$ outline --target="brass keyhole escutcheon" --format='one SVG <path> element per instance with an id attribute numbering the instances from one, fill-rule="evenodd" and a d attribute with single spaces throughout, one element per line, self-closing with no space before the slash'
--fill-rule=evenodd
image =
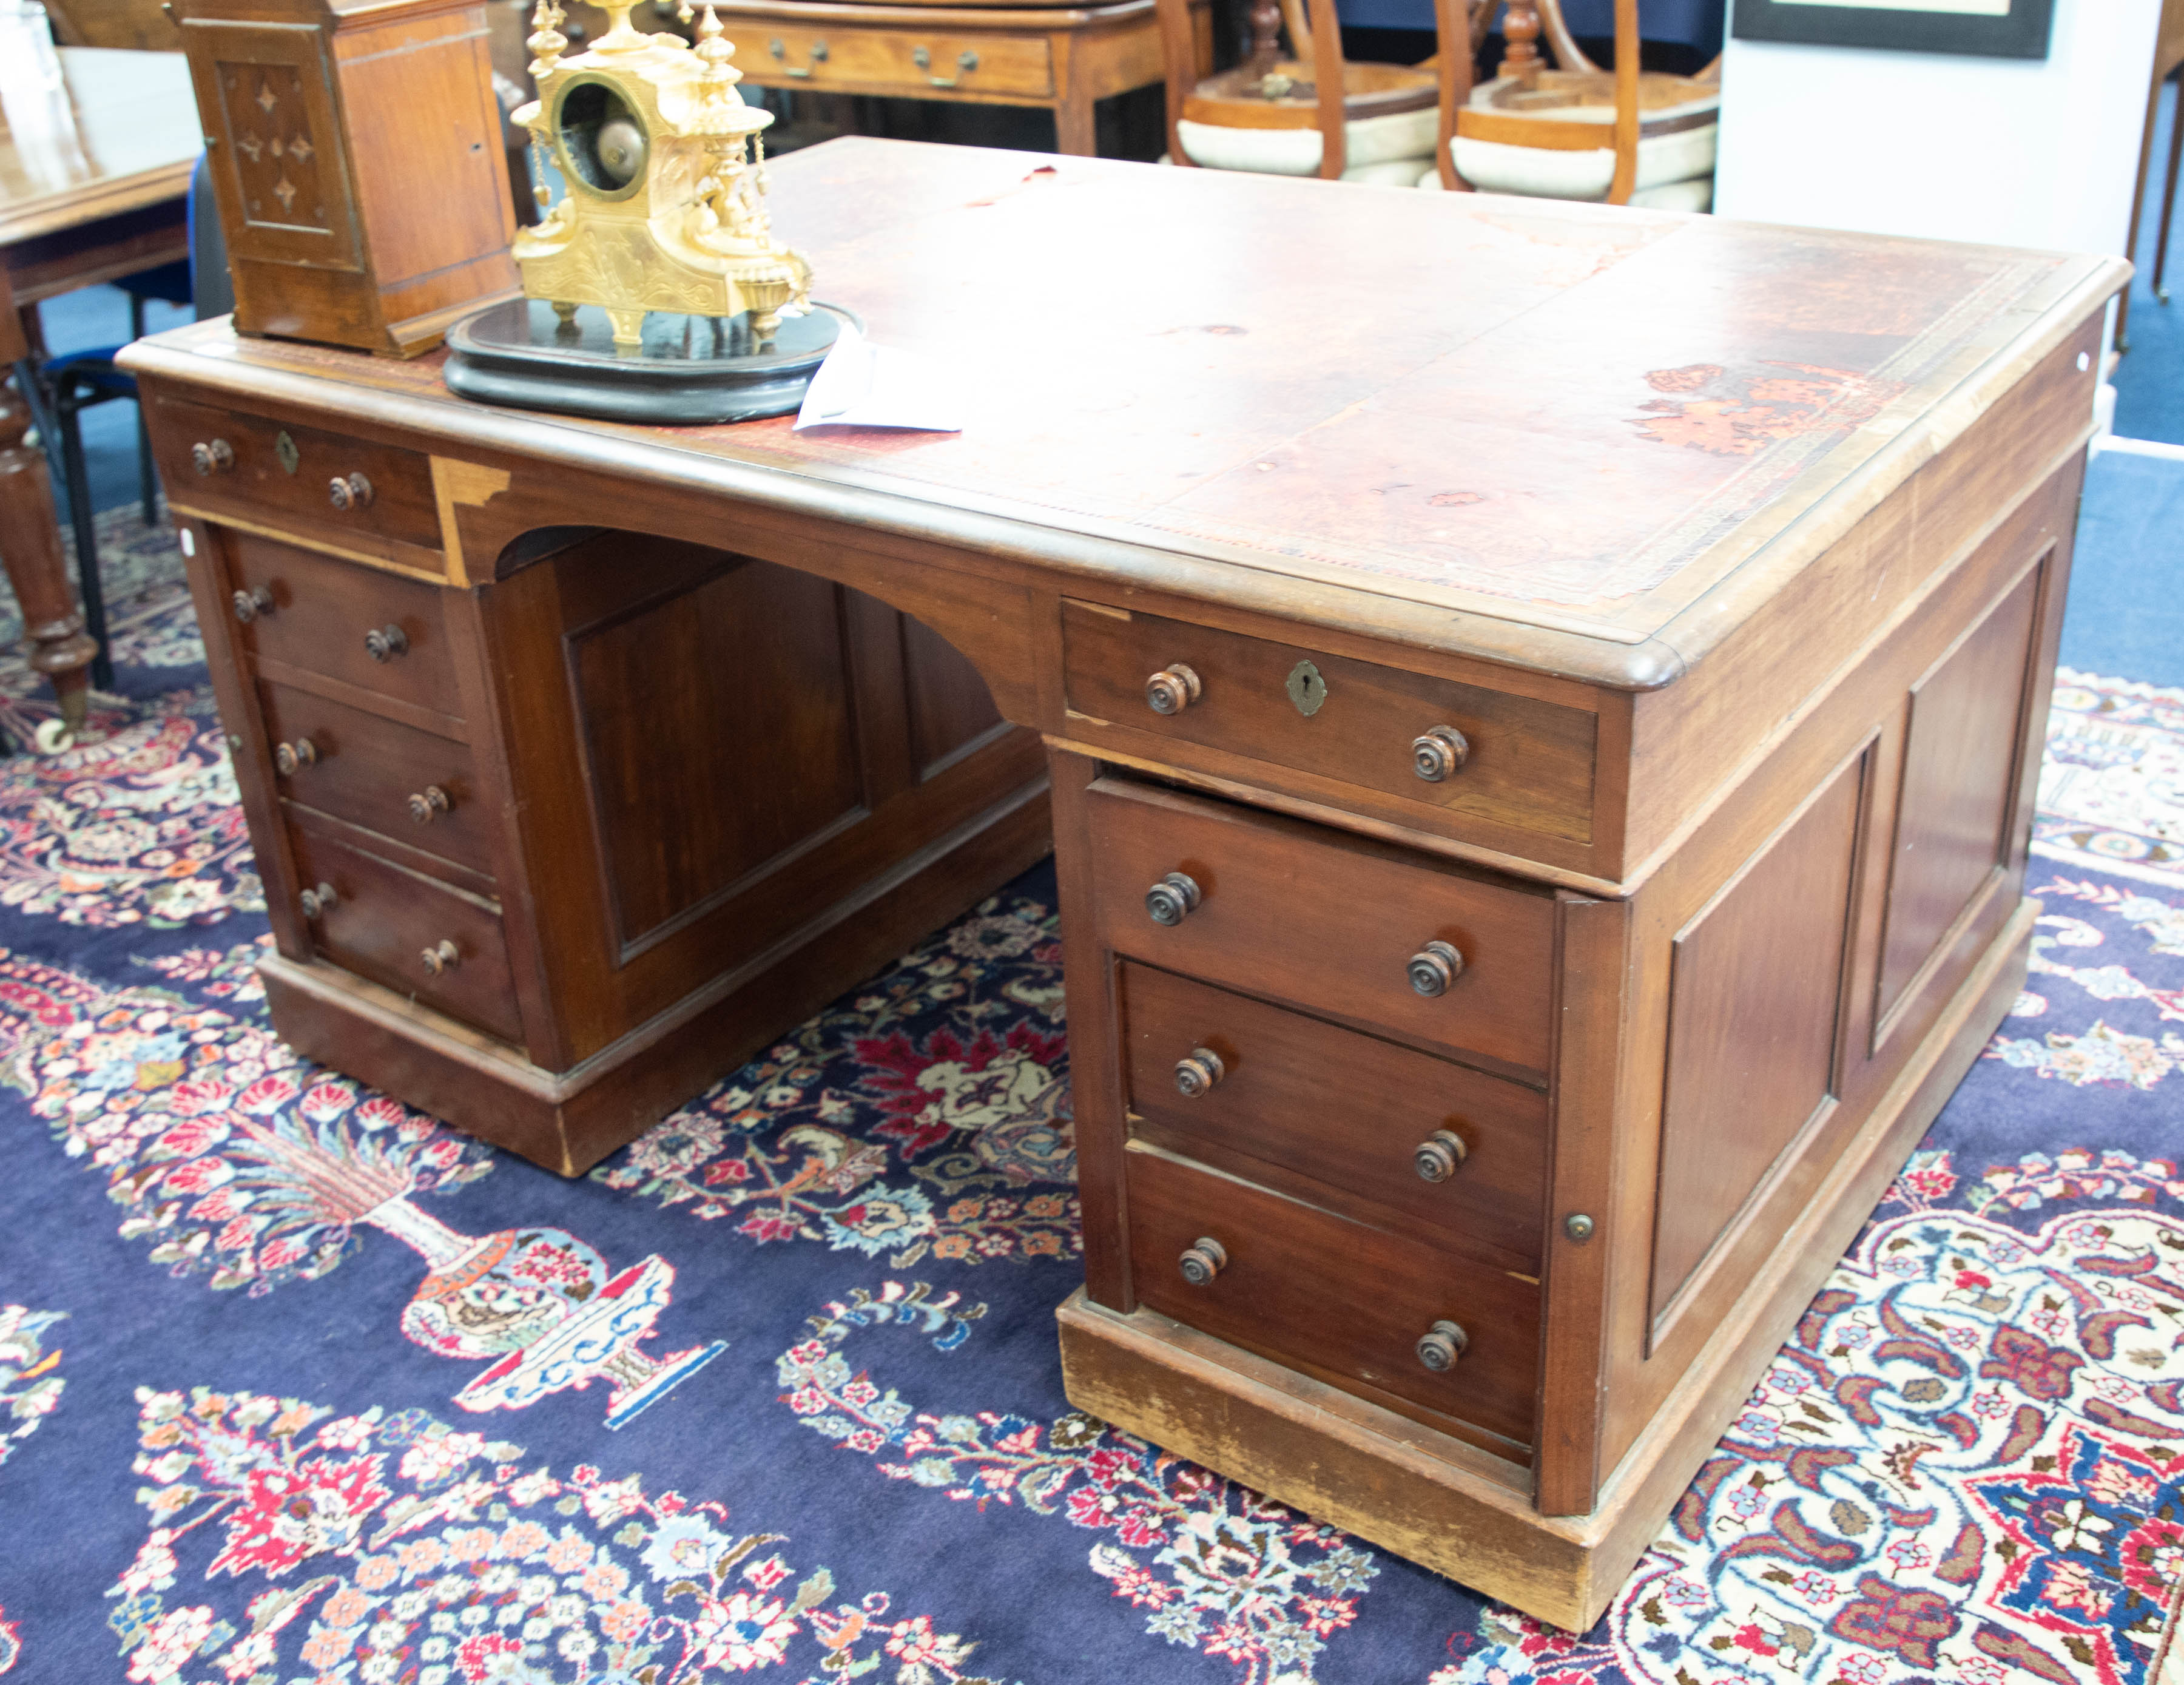
<path id="1" fill-rule="evenodd" d="M 292 476 L 298 471 L 299 462 L 299 452 L 291 435 L 284 429 L 276 437 L 275 448 L 276 458 L 286 472 Z"/>
<path id="2" fill-rule="evenodd" d="M 1288 674 L 1284 686 L 1287 695 L 1300 713 L 1308 717 L 1316 714 L 1325 703 L 1329 689 L 1323 677 L 1314 663 L 1307 660 L 1299 661 Z"/>

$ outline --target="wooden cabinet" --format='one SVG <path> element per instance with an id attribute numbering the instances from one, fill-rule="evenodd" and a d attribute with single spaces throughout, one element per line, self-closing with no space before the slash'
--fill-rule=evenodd
<path id="1" fill-rule="evenodd" d="M 191 575 L 280 946 L 265 969 L 276 1028 L 298 1048 L 564 1174 L 576 1174 L 1045 851 L 1044 759 L 1033 734 L 1003 722 L 976 670 L 945 641 L 870 596 L 760 561 L 691 544 L 574 530 L 484 580 L 458 581 L 439 545 L 428 455 L 291 417 L 164 399 L 152 403 L 151 426 L 180 490 L 204 497 L 189 523 Z M 364 474 L 386 494 L 367 508 L 338 511 L 322 490 L 341 474 Z M 377 555 L 328 538 L 346 513 L 381 544 Z M 187 465 L 208 439 L 226 443 L 205 476 Z"/>

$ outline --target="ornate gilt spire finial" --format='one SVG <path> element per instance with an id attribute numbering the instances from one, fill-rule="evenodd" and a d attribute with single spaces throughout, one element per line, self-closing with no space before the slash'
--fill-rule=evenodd
<path id="1" fill-rule="evenodd" d="M 570 43 L 558 28 L 566 15 L 557 0 L 538 0 L 532 20 L 535 30 L 526 43 L 535 57 L 528 70 L 535 81 L 558 70 L 561 53 Z"/>

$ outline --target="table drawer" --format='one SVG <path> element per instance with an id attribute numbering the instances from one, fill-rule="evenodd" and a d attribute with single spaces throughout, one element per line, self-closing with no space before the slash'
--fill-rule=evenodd
<path id="1" fill-rule="evenodd" d="M 315 897 L 331 886 L 335 904 L 309 918 L 315 948 L 328 961 L 511 1042 L 521 1041 L 521 1024 L 512 985 L 500 915 L 490 904 L 315 831 L 306 818 L 290 811 L 289 831 L 300 881 Z M 435 954 L 436 972 L 422 957 Z"/>
<path id="2" fill-rule="evenodd" d="M 1268 1164 L 1306 1180 L 1291 1191 L 1310 1199 L 1317 1186 L 1343 1191 L 1439 1230 L 1455 1243 L 1536 1275 L 1540 1251 L 1546 1153 L 1546 1102 L 1543 1093 L 1401 1046 L 1148 967 L 1124 963 L 1121 980 L 1125 1059 L 1134 1135 L 1257 1181 L 1268 1180 Z M 1461 1149 L 1437 1137 L 1453 1134 Z"/>
<path id="3" fill-rule="evenodd" d="M 1055 89 L 1050 43 L 1045 36 L 939 35 L 913 29 L 779 29 L 752 19 L 738 36 L 764 43 L 760 51 L 742 47 L 738 60 L 753 82 L 811 88 L 882 88 L 909 97 L 931 97 L 937 89 L 959 95 L 986 93 L 1050 97 Z"/>
<path id="4" fill-rule="evenodd" d="M 381 571 L 353 565 L 248 533 L 222 529 L 228 559 L 229 611 L 239 620 L 236 641 L 269 672 L 276 663 L 336 679 L 460 722 L 462 708 L 438 588 Z M 250 602 L 247 608 L 236 605 L 236 593 Z"/>
<path id="5" fill-rule="evenodd" d="M 332 538 L 346 530 L 437 550 L 442 542 L 429 457 L 420 452 L 367 442 L 298 424 L 172 399 L 161 400 L 159 466 L 171 498 L 185 504 L 209 499 L 248 508 L 261 522 L 283 516 L 297 517 Z"/>
<path id="6" fill-rule="evenodd" d="M 1296 769 L 1412 802 L 1580 841 L 1591 840 L 1597 717 L 1586 711 L 1156 617 L 1064 601 L 1066 702 L 1075 714 Z M 1464 760 L 1435 782 L 1420 776 L 1414 743 L 1438 728 L 1452 728 L 1462 739 Z M 1180 667 L 1198 683 L 1162 687 L 1162 699 L 1182 704 L 1166 714 L 1148 702 L 1149 682 Z"/>
<path id="7" fill-rule="evenodd" d="M 479 798 L 472 758 L 467 745 L 312 694 L 261 680 L 257 689 L 270 744 L 275 746 L 276 782 L 282 795 L 428 853 L 491 875 L 491 821 Z"/>
<path id="8" fill-rule="evenodd" d="M 1337 1383 L 1346 1377 L 1523 1444 L 1531 1443 L 1539 1360 L 1539 1294 L 1536 1286 L 1175 1159 L 1140 1150 L 1128 1154 L 1128 1226 L 1134 1291 L 1143 1303 L 1183 1323 L 1271 1356 L 1312 1366 Z M 1420 1359 L 1417 1343 L 1444 1320 L 1458 1325 L 1467 1342 L 1451 1367 L 1436 1373 Z M 1216 1241 L 1226 1260 L 1204 1286 L 1187 1280 L 1180 1260 L 1204 1238 Z"/>
<path id="9" fill-rule="evenodd" d="M 1162 968 L 1458 1052 L 1472 1052 L 1543 1074 L 1548 1064 L 1553 970 L 1553 901 L 1418 856 L 1315 826 L 1150 785 L 1103 777 L 1089 788 L 1090 857 L 1101 934 L 1112 950 Z M 1439 995 L 1420 994 L 1411 981 L 1412 962 L 1437 942 L 1461 955 L 1461 970 Z M 1190 879 L 1198 902 L 1172 925 L 1156 922 L 1148 911 L 1148 893 L 1175 873 Z"/>

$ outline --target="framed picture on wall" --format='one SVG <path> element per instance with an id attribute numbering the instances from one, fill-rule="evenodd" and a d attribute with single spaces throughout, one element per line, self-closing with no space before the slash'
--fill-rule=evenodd
<path id="1" fill-rule="evenodd" d="M 1736 39 L 2042 59 L 2048 56 L 2054 0 L 1734 0 L 1731 32 Z"/>

